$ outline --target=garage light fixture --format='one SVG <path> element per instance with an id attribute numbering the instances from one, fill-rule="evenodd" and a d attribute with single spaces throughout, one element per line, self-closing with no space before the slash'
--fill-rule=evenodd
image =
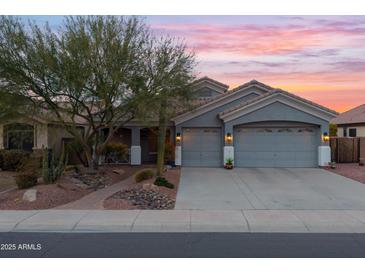
<path id="1" fill-rule="evenodd" d="M 176 143 L 180 143 L 181 141 L 181 134 L 180 133 L 176 133 Z"/>
<path id="2" fill-rule="evenodd" d="M 225 140 L 227 144 L 231 144 L 232 142 L 232 134 L 231 133 L 227 133 L 225 137 Z"/>
<path id="3" fill-rule="evenodd" d="M 322 138 L 323 142 L 329 142 L 330 138 L 327 132 L 324 132 Z"/>

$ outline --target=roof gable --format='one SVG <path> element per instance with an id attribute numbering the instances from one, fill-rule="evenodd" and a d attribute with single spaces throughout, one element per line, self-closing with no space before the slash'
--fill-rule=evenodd
<path id="1" fill-rule="evenodd" d="M 186 112 L 186 111 L 173 119 L 172 120 L 177 124 L 181 123 L 194 118 L 205 113 L 229 103 L 238 99 L 246 96 L 250 94 L 256 94 L 258 97 L 274 89 L 255 81 L 251 81 L 241 86 L 240 87 L 227 92 L 205 100 L 200 100 L 193 110 Z"/>
<path id="2" fill-rule="evenodd" d="M 227 89 L 229 88 L 229 86 L 221 82 L 215 80 L 206 76 L 203 77 L 198 79 L 194 82 L 194 85 L 197 85 L 201 83 L 207 82 L 215 85 L 222 88 Z"/>
<path id="3" fill-rule="evenodd" d="M 276 101 L 296 107 L 296 108 L 328 121 L 338 115 L 338 113 L 332 110 L 327 108 L 308 100 L 283 90 L 279 89 L 276 89 L 271 92 L 260 96 L 249 101 L 243 103 L 219 113 L 219 117 L 225 121 L 227 121 L 235 119 L 241 115 L 244 115 L 257 109 L 261 107 L 272 103 Z"/>

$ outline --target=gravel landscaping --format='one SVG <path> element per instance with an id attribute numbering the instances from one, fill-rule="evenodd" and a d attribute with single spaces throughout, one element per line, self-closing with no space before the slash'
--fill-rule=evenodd
<path id="1" fill-rule="evenodd" d="M 324 168 L 329 171 L 357 181 L 365 184 L 365 166 L 361 166 L 360 167 L 358 163 L 337 163 L 336 165 L 336 169 L 332 169 L 329 167 Z"/>
<path id="2" fill-rule="evenodd" d="M 170 189 L 162 186 L 157 186 L 153 184 L 155 177 L 138 183 L 134 183 L 126 188 L 114 194 L 104 201 L 104 208 L 112 210 L 119 209 L 149 209 L 153 210 L 174 209 L 175 206 L 176 196 L 180 179 L 180 168 L 173 168 L 164 172 L 163 177 L 165 178 L 174 185 L 174 189 Z"/>
<path id="3" fill-rule="evenodd" d="M 132 188 L 134 189 L 130 189 L 116 193 L 110 198 L 115 199 L 119 199 L 126 200 L 134 207 L 140 209 L 174 209 L 175 201 L 169 198 L 168 195 L 160 193 L 156 191 L 152 190 L 147 190 L 136 188 Z"/>

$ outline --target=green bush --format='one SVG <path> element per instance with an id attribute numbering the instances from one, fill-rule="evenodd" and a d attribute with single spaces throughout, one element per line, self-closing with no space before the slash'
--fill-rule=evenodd
<path id="1" fill-rule="evenodd" d="M 145 169 L 140 171 L 134 176 L 135 180 L 137 183 L 142 181 L 145 180 L 152 178 L 153 178 L 154 174 L 153 170 L 149 169 Z"/>
<path id="2" fill-rule="evenodd" d="M 4 150 L 0 152 L 2 153 L 1 154 L 2 170 L 9 171 L 16 171 L 23 162 L 24 161 L 28 158 L 29 158 L 30 152 L 28 152 L 20 150 Z"/>
<path id="3" fill-rule="evenodd" d="M 168 182 L 168 180 L 166 178 L 162 177 L 157 177 L 154 183 L 154 184 L 158 186 L 162 186 L 172 189 L 174 189 L 175 186 L 172 183 Z"/>
<path id="4" fill-rule="evenodd" d="M 29 188 L 36 185 L 38 176 L 37 172 L 33 170 L 25 170 L 27 171 L 22 171 L 17 174 L 16 177 L 16 183 L 19 189 L 22 189 Z"/>
<path id="5" fill-rule="evenodd" d="M 104 147 L 103 153 L 105 154 L 107 160 L 108 159 L 113 159 L 118 162 L 128 161 L 128 157 L 129 147 L 123 143 L 111 142 Z"/>
<path id="6" fill-rule="evenodd" d="M 24 158 L 18 166 L 18 173 L 16 176 L 16 183 L 19 189 L 22 189 L 31 187 L 37 184 L 37 180 L 39 176 L 41 163 L 41 158 L 39 157 L 30 157 L 28 158 Z"/>

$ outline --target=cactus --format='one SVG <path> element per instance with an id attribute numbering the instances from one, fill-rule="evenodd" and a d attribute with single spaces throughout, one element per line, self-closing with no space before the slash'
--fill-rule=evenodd
<path id="1" fill-rule="evenodd" d="M 42 175 L 43 179 L 45 183 L 53 183 L 60 177 L 61 177 L 67 164 L 68 160 L 68 156 L 65 150 L 65 148 L 63 145 L 61 155 L 58 161 L 56 161 L 54 154 L 54 153 L 50 153 L 48 149 L 44 149 L 43 154 Z"/>

